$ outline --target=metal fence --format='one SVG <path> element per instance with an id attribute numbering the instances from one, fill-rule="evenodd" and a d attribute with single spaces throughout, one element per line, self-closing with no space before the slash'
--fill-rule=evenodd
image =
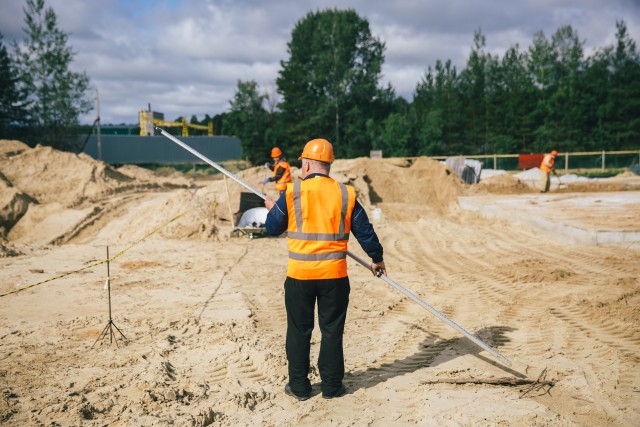
<path id="1" fill-rule="evenodd" d="M 96 135 L 90 135 L 84 150 L 85 154 L 112 164 L 196 164 L 203 163 L 197 158 L 162 136 L 102 135 L 99 148 Z M 640 150 L 630 150 L 626 151 L 611 151 L 560 153 L 556 160 L 556 169 L 566 173 L 570 170 L 604 170 L 614 168 L 627 168 L 640 163 Z M 180 138 L 186 143 L 215 162 L 242 158 L 241 142 L 237 137 L 221 136 L 192 136 Z M 483 169 L 519 170 L 519 154 L 495 154 L 493 155 L 462 155 L 461 157 L 480 161 Z M 433 156 L 432 159 L 443 160 L 453 156 Z"/>
<path id="2" fill-rule="evenodd" d="M 629 150 L 627 151 L 605 151 L 591 152 L 559 153 L 556 162 L 556 167 L 557 171 L 564 170 L 566 174 L 570 170 L 580 169 L 583 170 L 603 170 L 614 168 L 627 168 L 640 163 L 640 150 Z M 518 170 L 519 154 L 495 154 L 493 155 L 477 155 L 461 156 L 470 159 L 476 159 L 480 161 L 483 169 Z M 440 160 L 445 160 L 448 156 L 434 156 L 433 159 Z"/>

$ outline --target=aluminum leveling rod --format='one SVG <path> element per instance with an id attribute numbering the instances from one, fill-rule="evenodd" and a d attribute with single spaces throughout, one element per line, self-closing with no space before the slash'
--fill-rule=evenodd
<path id="1" fill-rule="evenodd" d="M 155 129 L 159 131 L 162 135 L 166 137 L 178 145 L 183 148 L 210 165 L 222 173 L 246 188 L 254 193 L 260 197 L 264 200 L 266 199 L 266 195 L 262 193 L 251 187 L 248 183 L 236 176 L 208 158 L 167 132 L 163 129 L 156 126 Z"/>
<path id="2" fill-rule="evenodd" d="M 470 333 L 436 309 L 422 300 L 412 292 L 402 286 L 380 271 L 377 271 L 376 275 L 388 284 L 416 302 L 444 322 L 465 336 L 477 345 L 493 355 L 494 356 L 508 366 L 511 366 L 511 362 L 505 357 L 474 335 Z M 371 268 L 370 264 L 356 255 L 348 251 L 348 255 L 366 268 L 370 270 Z"/>
<path id="3" fill-rule="evenodd" d="M 487 344 L 448 318 L 439 311 L 423 301 L 413 293 L 396 282 L 380 271 L 378 271 L 376 275 L 388 284 L 416 302 L 444 322 L 465 336 L 477 345 L 488 352 L 508 366 L 510 366 L 511 362 Z M 164 130 L 158 127 L 155 128 L 164 136 L 191 153 L 255 194 L 265 200 L 266 195 L 253 188 L 247 183 L 197 151 Z M 347 255 L 368 269 L 371 270 L 371 265 L 361 258 L 349 251 L 348 250 Z"/>

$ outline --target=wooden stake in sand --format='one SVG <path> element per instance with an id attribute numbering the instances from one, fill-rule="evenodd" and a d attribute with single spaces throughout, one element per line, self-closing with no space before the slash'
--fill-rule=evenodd
<path id="1" fill-rule="evenodd" d="M 232 211 L 231 204 L 230 195 L 227 182 L 226 175 L 223 174 L 223 177 L 225 185 L 226 192 L 228 200 L 228 205 L 230 217 L 230 221 L 235 228 L 235 219 L 234 215 Z"/>

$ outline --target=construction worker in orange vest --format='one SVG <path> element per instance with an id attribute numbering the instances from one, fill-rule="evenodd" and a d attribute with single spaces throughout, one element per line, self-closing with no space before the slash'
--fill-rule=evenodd
<path id="1" fill-rule="evenodd" d="M 271 156 L 275 164 L 265 163 L 265 167 L 273 171 L 274 175 L 263 180 L 262 183 L 265 184 L 272 181 L 275 181 L 276 189 L 282 193 L 286 188 L 286 184 L 292 182 L 290 164 L 284 159 L 282 151 L 278 147 L 274 147 L 271 152 Z"/>
<path id="2" fill-rule="evenodd" d="M 557 176 L 555 169 L 555 160 L 559 153 L 555 150 L 552 150 L 550 154 L 545 155 L 541 164 L 540 168 L 542 172 L 541 180 L 540 185 L 540 192 L 543 193 L 548 192 L 550 188 L 550 172 Z"/>
<path id="3" fill-rule="evenodd" d="M 344 376 L 343 335 L 349 298 L 350 286 L 347 270 L 347 256 L 349 236 L 352 232 L 359 244 L 372 260 L 371 269 L 374 275 L 379 271 L 386 274 L 386 268 L 383 259 L 383 248 L 362 206 L 357 202 L 354 188 L 340 183 L 329 177 L 331 164 L 334 160 L 333 146 L 326 139 L 314 139 L 307 143 L 300 158 L 302 162 L 301 170 L 303 180 L 287 185 L 286 190 L 276 201 L 266 198 L 265 205 L 269 210 L 265 226 L 268 235 L 277 236 L 287 231 L 288 237 L 288 269 L 284 285 L 287 320 L 286 349 L 289 378 L 284 390 L 286 394 L 300 400 L 306 400 L 311 397 L 312 388 L 308 376 L 310 365 L 310 342 L 314 324 L 314 314 L 316 302 L 318 306 L 318 321 L 322 336 L 318 359 L 322 396 L 327 399 L 343 396 L 347 391 L 342 381 Z"/>

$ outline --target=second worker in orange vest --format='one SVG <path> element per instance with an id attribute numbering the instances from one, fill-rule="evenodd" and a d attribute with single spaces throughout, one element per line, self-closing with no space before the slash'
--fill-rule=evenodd
<path id="1" fill-rule="evenodd" d="M 276 188 L 281 193 L 285 191 L 287 184 L 292 182 L 290 164 L 284 159 L 282 151 L 278 147 L 274 147 L 271 152 L 271 156 L 274 161 L 273 165 L 266 163 L 265 166 L 274 172 L 274 176 L 263 179 L 263 184 L 270 182 L 275 182 Z"/>
<path id="2" fill-rule="evenodd" d="M 340 183 L 329 177 L 330 167 L 334 159 L 333 148 L 328 140 L 317 139 L 307 142 L 300 158 L 303 181 L 287 185 L 285 193 L 276 201 L 266 198 L 265 205 L 269 210 L 265 226 L 268 235 L 277 236 L 287 231 L 288 237 L 288 268 L 284 286 L 287 317 L 286 352 L 288 363 L 289 380 L 284 392 L 301 401 L 311 397 L 312 388 L 308 375 L 310 367 L 310 342 L 314 324 L 314 314 L 316 302 L 318 307 L 318 321 L 322 336 L 318 360 L 322 395 L 328 399 L 344 395 L 347 389 L 342 382 L 344 375 L 343 334 L 349 300 L 350 286 L 347 270 L 347 255 L 349 236 L 351 232 L 372 260 L 371 269 L 374 274 L 379 270 L 386 274 L 382 246 L 363 208 L 357 201 L 354 188 Z"/>
<path id="3" fill-rule="evenodd" d="M 557 150 L 552 150 L 549 154 L 545 155 L 542 162 L 540 167 L 541 171 L 540 192 L 545 193 L 549 191 L 550 187 L 550 172 L 557 176 L 555 169 L 555 160 L 558 154 Z"/>

